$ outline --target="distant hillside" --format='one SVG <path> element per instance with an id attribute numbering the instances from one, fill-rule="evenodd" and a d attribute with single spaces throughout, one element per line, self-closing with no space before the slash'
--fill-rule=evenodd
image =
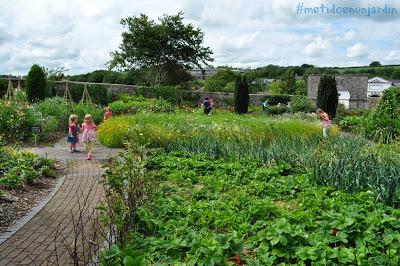
<path id="1" fill-rule="evenodd" d="M 363 73 L 367 74 L 371 77 L 375 76 L 379 76 L 388 79 L 400 79 L 400 65 L 386 65 L 382 66 L 379 66 L 375 67 L 367 66 L 345 67 L 339 67 L 335 68 L 339 73 L 344 74 L 354 74 Z"/>

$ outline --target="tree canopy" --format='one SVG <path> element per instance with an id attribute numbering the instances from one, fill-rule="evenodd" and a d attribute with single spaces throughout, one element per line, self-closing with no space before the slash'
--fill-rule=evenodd
<path id="1" fill-rule="evenodd" d="M 158 84 L 162 81 L 162 74 L 164 66 L 175 65 L 184 68 L 189 68 L 195 66 L 200 66 L 208 62 L 213 61 L 211 48 L 203 46 L 204 34 L 200 28 L 196 27 L 192 24 L 185 24 L 183 20 L 183 13 L 181 12 L 176 15 L 165 15 L 159 18 L 159 22 L 154 21 L 144 14 L 139 16 L 123 18 L 120 23 L 128 29 L 122 33 L 122 41 L 118 50 L 111 53 L 112 58 L 109 64 L 110 68 L 130 69 L 135 68 L 152 68 L 156 70 L 155 83 Z"/>

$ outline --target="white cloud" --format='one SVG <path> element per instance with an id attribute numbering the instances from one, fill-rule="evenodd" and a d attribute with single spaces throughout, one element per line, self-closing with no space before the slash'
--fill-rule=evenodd
<path id="1" fill-rule="evenodd" d="M 361 43 L 358 43 L 354 45 L 347 48 L 347 57 L 352 58 L 357 58 L 368 57 L 369 53 L 370 53 L 368 47 Z"/>
<path id="2" fill-rule="evenodd" d="M 90 71 L 100 68 L 105 68 L 105 63 L 110 59 L 108 54 L 119 46 L 123 29 L 119 22 L 122 17 L 133 16 L 144 13 L 155 19 L 165 13 L 174 14 L 182 10 L 185 14 L 185 20 L 198 26 L 205 32 L 205 44 L 213 49 L 215 60 L 214 65 L 257 66 L 270 64 L 297 65 L 308 62 L 321 66 L 329 66 L 358 63 L 367 65 L 373 56 L 382 62 L 399 63 L 398 52 L 400 32 L 397 28 L 398 18 L 380 18 L 334 16 L 296 15 L 295 8 L 298 3 L 291 0 L 253 0 L 249 1 L 241 0 L 185 0 L 167 1 L 155 0 L 139 1 L 117 0 L 110 1 L 104 0 L 61 0 L 57 1 L 45 0 L 28 1 L 14 0 L 11 5 L 8 1 L 0 1 L 0 74 L 5 73 L 26 74 L 32 64 L 37 63 L 50 67 L 55 66 L 65 66 L 71 69 L 70 74 Z M 376 2 L 358 0 L 350 3 L 356 5 L 371 5 Z M 304 5 L 321 5 L 319 0 L 309 0 Z M 338 4 L 350 4 L 347 0 L 334 0 Z M 379 31 L 370 32 L 379 24 Z M 350 42 L 357 45 L 347 47 Z M 388 0 L 393 5 L 397 5 L 392 0 Z M 325 4 L 335 2 L 327 0 Z M 380 47 L 378 41 L 383 43 Z"/>
<path id="3" fill-rule="evenodd" d="M 338 42 L 347 42 L 352 41 L 355 37 L 356 35 L 354 30 L 350 30 L 346 32 L 345 33 L 343 36 L 338 36 L 334 39 Z"/>
<path id="4" fill-rule="evenodd" d="M 319 36 L 320 37 L 315 38 L 315 40 L 308 44 L 307 45 L 304 50 L 304 54 L 311 57 L 317 57 L 323 55 L 323 53 L 329 51 L 331 48 L 331 44 L 329 40 L 327 39 L 323 39 L 323 38 Z"/>

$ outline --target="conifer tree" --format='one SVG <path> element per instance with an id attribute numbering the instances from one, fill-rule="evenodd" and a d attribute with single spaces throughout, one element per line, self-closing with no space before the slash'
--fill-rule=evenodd
<path id="1" fill-rule="evenodd" d="M 324 75 L 326 76 L 321 77 L 318 87 L 317 103 L 317 107 L 322 109 L 323 110 L 328 114 L 331 119 L 335 117 L 338 103 L 338 94 L 336 80 L 334 76 Z"/>

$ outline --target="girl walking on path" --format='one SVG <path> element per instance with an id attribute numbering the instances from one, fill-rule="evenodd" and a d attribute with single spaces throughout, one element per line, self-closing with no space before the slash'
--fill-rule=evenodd
<path id="1" fill-rule="evenodd" d="M 78 119 L 77 115 L 72 114 L 69 118 L 68 132 L 67 139 L 67 143 L 71 144 L 70 145 L 69 150 L 70 153 L 76 152 L 76 145 L 79 141 L 78 132 L 79 132 L 79 128 L 77 124 L 77 119 Z"/>
<path id="2" fill-rule="evenodd" d="M 317 111 L 316 112 L 319 117 L 320 121 L 322 122 L 323 130 L 323 137 L 327 138 L 328 137 L 331 124 L 331 122 L 329 118 L 329 115 L 321 109 L 317 109 Z"/>
<path id="3" fill-rule="evenodd" d="M 82 142 L 84 142 L 84 145 L 87 152 L 87 160 L 91 160 L 92 158 L 92 153 L 93 147 L 95 140 L 95 131 L 98 127 L 95 125 L 91 115 L 90 114 L 86 114 L 84 118 L 84 122 L 82 125 Z"/>

